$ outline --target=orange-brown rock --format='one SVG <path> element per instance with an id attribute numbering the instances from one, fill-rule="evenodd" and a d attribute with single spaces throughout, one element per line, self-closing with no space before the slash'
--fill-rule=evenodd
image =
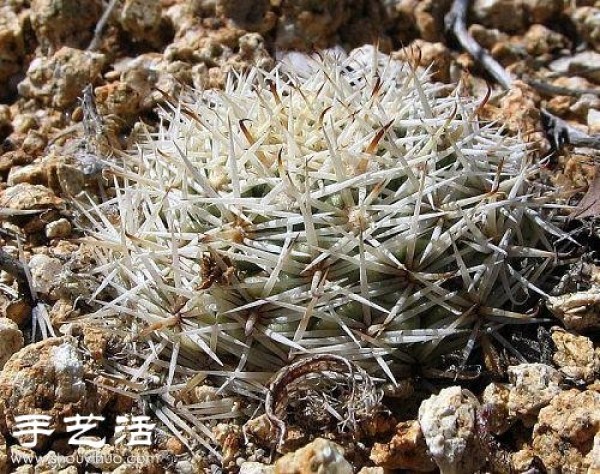
<path id="1" fill-rule="evenodd" d="M 47 415 L 51 417 L 50 428 L 60 432 L 65 432 L 64 417 L 91 413 L 99 415 L 114 396 L 114 393 L 90 383 L 97 376 L 92 372 L 93 368 L 80 351 L 76 338 L 68 336 L 50 338 L 27 346 L 12 356 L 0 373 L 0 432 L 9 433 L 15 428 L 15 417 L 21 415 Z M 42 446 L 46 440 L 45 436 L 39 436 L 37 447 Z M 21 442 L 28 438 L 22 437 Z"/>
<path id="2" fill-rule="evenodd" d="M 380 466 L 386 469 L 404 469 L 422 472 L 429 472 L 434 470 L 436 466 L 428 452 L 424 437 L 418 421 L 415 420 L 398 423 L 396 427 L 396 432 L 388 443 L 375 443 L 371 451 L 370 458 L 376 466 Z"/>
<path id="3" fill-rule="evenodd" d="M 344 457 L 342 448 L 334 442 L 321 438 L 317 438 L 306 446 L 286 455 L 278 460 L 275 464 L 274 474 L 313 474 L 317 472 L 321 474 L 353 474 L 352 466 Z"/>
<path id="4" fill-rule="evenodd" d="M 566 474 L 577 474 L 583 472 L 591 466 L 595 453 L 592 449 L 595 442 L 595 438 L 600 430 L 600 393 L 588 390 L 581 392 L 574 389 L 563 392 L 554 398 L 548 406 L 540 410 L 538 421 L 534 428 L 532 446 L 536 455 L 541 459 L 546 469 L 551 470 L 557 469 Z"/>

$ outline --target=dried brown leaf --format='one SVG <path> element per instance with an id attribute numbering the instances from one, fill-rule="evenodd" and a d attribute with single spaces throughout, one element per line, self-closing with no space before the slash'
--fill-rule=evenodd
<path id="1" fill-rule="evenodd" d="M 596 171 L 595 178 L 589 187 L 586 193 L 575 210 L 571 213 L 570 217 L 579 219 L 589 217 L 596 217 L 600 216 L 600 167 L 596 167 Z"/>

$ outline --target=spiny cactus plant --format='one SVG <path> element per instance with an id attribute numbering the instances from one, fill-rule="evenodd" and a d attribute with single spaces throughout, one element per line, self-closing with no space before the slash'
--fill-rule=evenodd
<path id="1" fill-rule="evenodd" d="M 500 126 L 478 121 L 478 100 L 428 80 L 428 75 L 367 47 L 345 56 L 326 54 L 269 71 L 253 69 L 242 75 L 231 75 L 224 91 L 195 91 L 161 111 L 161 126 L 118 164 L 109 164 L 117 196 L 84 212 L 91 225 L 89 237 L 100 263 L 98 270 L 115 296 L 94 315 L 127 322 L 126 330 L 137 340 L 157 336 L 173 345 L 172 356 L 188 363 L 203 361 L 234 377 L 257 372 L 261 381 L 299 356 L 318 353 L 339 354 L 393 380 L 400 365 L 428 361 L 435 355 L 472 340 L 476 331 L 530 318 L 518 310 L 532 292 L 544 295 L 538 284 L 557 260 L 553 242 L 562 232 L 549 215 L 548 198 L 535 182 L 538 170 L 520 137 L 507 137 Z"/>

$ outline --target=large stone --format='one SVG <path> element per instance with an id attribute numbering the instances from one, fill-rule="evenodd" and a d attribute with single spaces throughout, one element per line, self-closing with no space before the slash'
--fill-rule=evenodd
<path id="1" fill-rule="evenodd" d="M 321 438 L 317 438 L 306 446 L 286 455 L 278 460 L 275 465 L 274 474 L 352 474 L 353 470 L 352 465 L 344 458 L 342 449 L 334 442 Z"/>
<path id="2" fill-rule="evenodd" d="M 24 97 L 37 100 L 43 104 L 58 108 L 64 108 L 73 105 L 82 94 L 86 85 L 95 81 L 101 70 L 105 59 L 103 54 L 96 53 L 67 47 L 63 47 L 50 57 L 42 56 L 35 59 L 30 63 L 26 77 L 18 86 L 19 93 Z"/>
<path id="3" fill-rule="evenodd" d="M 63 270 L 63 264 L 59 259 L 42 254 L 37 254 L 32 257 L 29 262 L 29 266 L 31 274 L 33 286 L 36 291 L 42 294 L 49 294 L 54 287 L 57 286 L 60 276 Z"/>
<path id="4" fill-rule="evenodd" d="M 567 294 L 556 297 L 549 297 L 546 303 L 551 312 L 560 319 L 561 319 L 568 330 L 574 330 L 579 332 L 593 330 L 600 328 L 600 287 L 594 285 L 590 290 Z"/>
<path id="5" fill-rule="evenodd" d="M 0 207 L 10 211 L 16 211 L 17 216 L 19 211 L 42 210 L 56 207 L 62 204 L 62 200 L 54 195 L 51 190 L 41 185 L 33 185 L 26 183 L 22 183 L 9 187 L 0 193 Z"/>
<path id="6" fill-rule="evenodd" d="M 539 23 L 545 23 L 556 17 L 562 10 L 565 6 L 563 0 L 474 0 L 472 8 L 472 13 L 476 20 L 487 27 L 498 28 L 499 30 L 511 33 L 522 33 L 528 25 Z"/>
<path id="7" fill-rule="evenodd" d="M 532 425 L 540 409 L 545 406 L 556 396 L 562 391 L 560 385 L 563 380 L 563 376 L 556 369 L 544 364 L 535 363 L 531 364 L 522 364 L 508 368 L 508 377 L 511 385 L 508 400 L 507 406 L 510 416 L 521 420 L 527 425 Z"/>
<path id="8" fill-rule="evenodd" d="M 45 415 L 50 416 L 49 428 L 58 432 L 65 432 L 64 417 L 87 414 L 100 415 L 106 406 L 114 397 L 114 393 L 98 386 L 93 383 L 94 379 L 103 380 L 101 376 L 93 374 L 92 365 L 79 348 L 76 339 L 70 336 L 50 338 L 27 346 L 12 356 L 0 373 L 0 432 L 9 433 L 16 429 L 15 417 L 22 415 Z M 37 447 L 43 446 L 48 439 L 43 435 L 38 438 Z M 19 442 L 31 441 L 30 434 L 20 437 Z"/>
<path id="9" fill-rule="evenodd" d="M 571 14 L 571 19 L 582 39 L 589 43 L 596 51 L 600 50 L 600 8 L 585 6 L 581 7 L 575 8 Z"/>
<path id="10" fill-rule="evenodd" d="M 36 36 L 41 45 L 46 49 L 58 49 L 62 46 L 67 46 L 84 49 L 87 47 L 95 27 L 102 13 L 102 0 L 31 0 L 31 23 Z"/>
<path id="11" fill-rule="evenodd" d="M 567 4 L 564 0 L 522 0 L 525 17 L 525 21 L 529 24 L 540 24 L 549 22 L 555 19 L 560 14 Z"/>
<path id="12" fill-rule="evenodd" d="M 477 438 L 475 417 L 479 404 L 475 396 L 467 390 L 457 386 L 441 390 L 438 395 L 433 395 L 422 403 L 419 409 L 419 421 L 429 452 L 443 474 L 471 474 L 484 464 L 485 457 Z"/>
<path id="13" fill-rule="evenodd" d="M 0 371 L 12 355 L 23 348 L 24 342 L 23 334 L 19 329 L 17 324 L 8 318 L 0 317 Z"/>
<path id="14" fill-rule="evenodd" d="M 587 50 L 576 54 L 562 57 L 550 63 L 549 67 L 554 72 L 563 75 L 577 75 L 596 83 L 600 83 L 600 53 L 591 50 Z"/>
<path id="15" fill-rule="evenodd" d="M 18 15 L 13 9 L 7 6 L 2 6 L 0 9 L 0 98 L 4 97 L 5 89 L 8 89 L 7 84 L 8 80 L 14 75 L 20 72 L 22 67 L 23 57 L 25 53 L 23 33 L 23 20 L 22 15 Z"/>
<path id="16" fill-rule="evenodd" d="M 280 49 L 290 49 L 309 50 L 313 48 L 325 48 L 332 45 L 338 31 L 351 18 L 352 6 L 348 0 L 326 0 L 316 3 L 306 0 L 296 0 L 283 3 L 282 13 L 278 20 L 276 44 Z"/>
<path id="17" fill-rule="evenodd" d="M 134 41 L 144 41 L 157 47 L 161 45 L 166 24 L 161 30 L 161 5 L 159 0 L 125 0 L 124 4 L 119 10 L 119 22 L 124 30 L 131 35 Z"/>
<path id="18" fill-rule="evenodd" d="M 600 348 L 595 349 L 592 341 L 588 337 L 576 335 L 559 328 L 553 328 L 551 337 L 556 347 L 556 351 L 553 355 L 553 361 L 558 366 L 560 371 L 567 377 L 588 383 L 593 382 L 595 378 L 600 376 Z"/>
<path id="19" fill-rule="evenodd" d="M 271 9 L 271 2 L 267 0 L 216 0 L 216 13 L 223 16 L 231 19 L 237 27 L 250 31 L 255 31 L 263 33 L 269 30 L 275 25 L 276 17 L 274 13 Z"/>
<path id="20" fill-rule="evenodd" d="M 553 399 L 548 406 L 540 410 L 538 421 L 534 428 L 532 445 L 536 455 L 541 459 L 546 469 L 550 472 L 555 471 L 567 474 L 578 474 L 584 472 L 592 466 L 592 462 L 596 464 L 596 452 L 592 448 L 596 442 L 595 438 L 600 430 L 600 393 L 589 390 L 583 392 L 573 389 L 562 393 Z"/>
<path id="21" fill-rule="evenodd" d="M 433 471 L 436 466 L 428 452 L 426 443 L 418 421 L 414 421 L 400 422 L 396 427 L 396 432 L 392 438 L 388 443 L 375 443 L 371 451 L 370 458 L 376 465 L 388 469 L 403 469 L 424 472 Z"/>
<path id="22" fill-rule="evenodd" d="M 525 27 L 524 14 L 524 7 L 522 2 L 518 0 L 475 0 L 472 4 L 472 12 L 475 19 L 480 23 L 487 27 L 496 28 L 502 31 L 513 33 L 523 31 Z"/>

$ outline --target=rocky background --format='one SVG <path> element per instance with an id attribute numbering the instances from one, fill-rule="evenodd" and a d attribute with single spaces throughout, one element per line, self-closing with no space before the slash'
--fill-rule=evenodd
<path id="1" fill-rule="evenodd" d="M 221 88 L 229 70 L 241 71 L 252 63 L 270 69 L 280 52 L 293 49 L 308 52 L 339 45 L 347 49 L 373 42 L 396 58 L 415 58 L 441 82 L 464 81 L 474 94 L 485 96 L 488 80 L 494 91 L 484 110 L 487 118 L 505 121 L 509 130 L 529 137 L 540 156 L 550 156 L 547 175 L 575 205 L 593 181 L 597 167 L 597 149 L 567 147 L 554 154 L 543 132 L 539 113 L 542 107 L 590 134 L 600 133 L 600 3 L 589 0 L 473 0 L 469 14 L 469 33 L 520 81 L 507 93 L 501 91 L 443 28 L 451 0 L 121 0 L 108 3 L 100 0 L 2 0 L 0 6 L 0 242 L 2 246 L 0 286 L 0 473 L 170 472 L 319 473 L 381 473 L 394 471 L 458 473 L 485 472 L 528 472 L 600 473 L 600 273 L 592 245 L 568 272 L 548 305 L 556 319 L 538 332 L 523 332 L 523 346 L 532 349 L 517 362 L 492 347 L 483 355 L 484 375 L 469 377 L 459 373 L 417 374 L 395 390 L 387 390 L 384 401 L 389 411 L 351 440 L 312 439 L 309 433 L 289 433 L 282 451 L 289 453 L 270 466 L 269 429 L 259 417 L 245 427 L 251 438 L 248 444 L 239 424 L 214 422 L 211 438 L 224 457 L 198 450 L 191 453 L 175 436 L 159 436 L 155 447 L 132 450 L 107 444 L 99 449 L 68 446 L 64 425 L 55 424 L 56 433 L 30 450 L 10 435 L 17 414 L 33 413 L 64 417 L 87 413 L 103 414 L 109 421 L 103 432 L 112 432 L 115 415 L 129 412 L 139 404 L 126 395 L 121 382 L 107 374 L 107 364 L 119 357 L 119 337 L 80 320 L 86 308 L 78 303 L 94 292 L 97 282 L 84 276 L 91 262 L 78 241 L 80 236 L 70 198 L 85 192 L 100 192 L 102 176 L 96 160 L 134 144 L 140 121 L 156 124 L 156 107 L 185 88 Z M 592 204 L 583 225 L 586 242 L 593 242 L 600 187 L 586 196 Z M 220 400 L 213 386 L 200 384 L 186 396 L 188 404 Z M 142 462 L 108 462 L 110 454 L 161 454 Z M 83 90 L 91 83 L 97 108 L 82 107 Z M 56 454 L 75 454 L 85 461 L 55 463 Z M 35 452 L 43 456 L 35 465 L 26 458 Z"/>

